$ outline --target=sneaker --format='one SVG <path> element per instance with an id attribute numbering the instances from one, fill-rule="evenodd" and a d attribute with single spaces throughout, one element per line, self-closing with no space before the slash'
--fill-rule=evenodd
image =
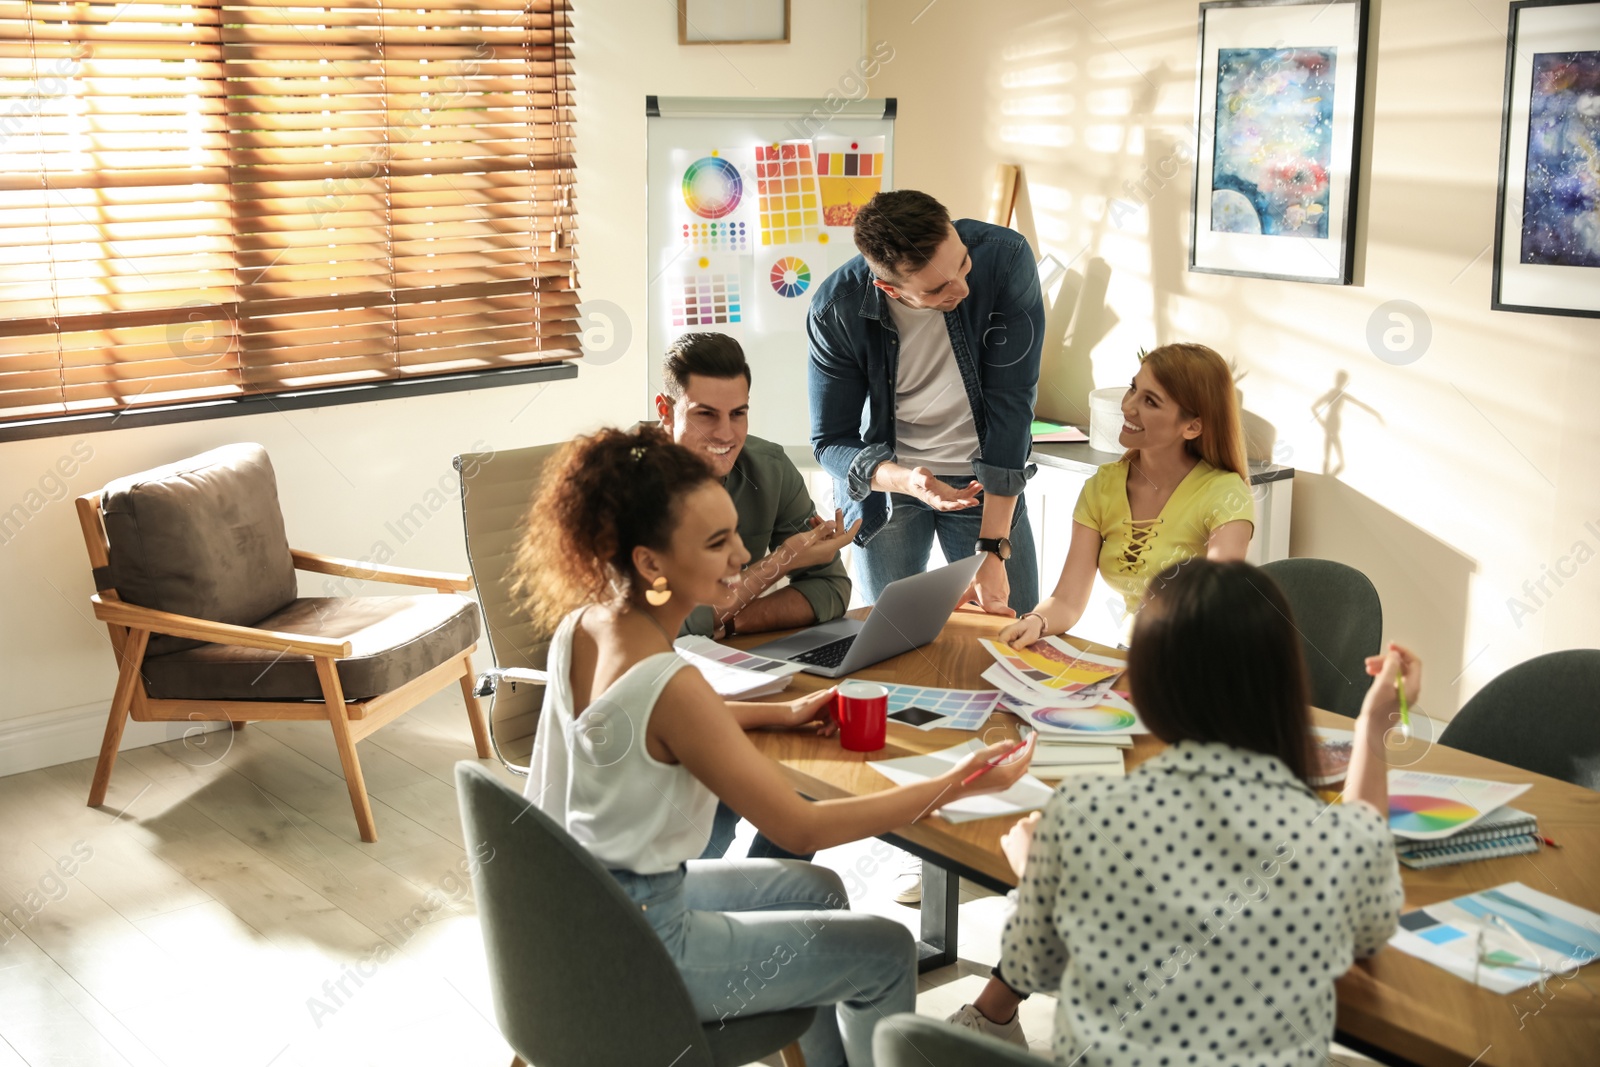
<path id="1" fill-rule="evenodd" d="M 922 861 L 917 857 L 909 853 L 902 853 L 899 873 L 893 882 L 892 889 L 896 903 L 908 905 L 920 904 L 922 897 L 922 886 L 921 879 Z"/>
<path id="2" fill-rule="evenodd" d="M 995 1023 L 983 1015 L 974 1005 L 969 1003 L 962 1006 L 958 1011 L 947 1018 L 947 1023 L 983 1034 L 1010 1044 L 1028 1049 L 1028 1042 L 1020 1027 L 1020 1012 L 1008 1023 Z"/>

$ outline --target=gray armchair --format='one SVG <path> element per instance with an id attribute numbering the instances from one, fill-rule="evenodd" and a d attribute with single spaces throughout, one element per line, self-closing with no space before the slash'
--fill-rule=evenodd
<path id="1" fill-rule="evenodd" d="M 471 658 L 479 633 L 477 606 L 459 593 L 472 589 L 470 577 L 373 565 L 290 549 L 270 460 L 259 444 L 236 444 L 116 481 L 76 502 L 98 592 L 91 599 L 96 617 L 107 624 L 120 670 L 88 803 L 103 804 L 126 721 L 230 721 L 236 729 L 257 720 L 323 720 L 331 725 L 362 841 L 376 841 L 376 830 L 355 747 L 360 740 L 452 682 L 461 686 L 479 758 L 490 757 L 487 727 L 474 691 Z M 296 570 L 430 588 L 439 595 L 375 597 L 298 597 Z"/>

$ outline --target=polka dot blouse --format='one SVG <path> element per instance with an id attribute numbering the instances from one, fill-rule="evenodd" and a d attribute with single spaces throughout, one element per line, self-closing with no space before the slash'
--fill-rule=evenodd
<path id="1" fill-rule="evenodd" d="M 1062 1063 L 1127 1067 L 1324 1064 L 1335 1020 L 1334 980 L 1358 957 L 1376 953 L 1394 931 L 1403 896 L 1391 837 L 1382 818 L 1367 805 L 1327 805 L 1275 758 L 1225 745 L 1182 741 L 1120 779 L 1075 779 L 1062 784 L 1044 810 L 1002 944 L 1001 974 L 1014 988 L 1058 995 L 1053 1052 Z"/>

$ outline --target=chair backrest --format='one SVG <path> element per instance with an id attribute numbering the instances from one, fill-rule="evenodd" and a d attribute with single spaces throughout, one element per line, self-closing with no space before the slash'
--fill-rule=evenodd
<path id="1" fill-rule="evenodd" d="M 97 575 L 97 587 L 115 589 L 121 600 L 146 607 L 223 623 L 252 625 L 297 598 L 297 580 L 279 504 L 274 470 L 265 450 L 259 444 L 235 444 L 110 482 L 100 494 L 100 510 L 109 559 L 105 575 Z M 159 635 L 151 637 L 147 654 L 155 655 L 198 646 L 203 642 Z"/>
<path id="2" fill-rule="evenodd" d="M 1371 581 L 1359 570 L 1335 561 L 1306 558 L 1293 558 L 1268 562 L 1260 568 L 1280 585 L 1291 605 L 1300 634 L 1314 706 L 1352 717 L 1358 715 L 1370 681 L 1364 666 L 1365 657 L 1379 652 L 1383 633 L 1381 601 Z"/>
<path id="3" fill-rule="evenodd" d="M 891 1015 L 880 1021 L 873 1032 L 874 1061 L 881 1067 L 980 1067 L 985 1064 L 1000 1067 L 1037 1067 L 1044 1062 L 1025 1050 L 935 1019 L 910 1013 Z"/>
<path id="4" fill-rule="evenodd" d="M 1439 738 L 1440 743 L 1600 792 L 1600 650 L 1584 649 L 1546 653 L 1506 670 L 1475 694 L 1446 726 Z"/>
<path id="5" fill-rule="evenodd" d="M 457 762 L 456 781 L 468 852 L 476 864 L 473 880 L 498 1024 L 506 1040 L 523 1060 L 541 1067 L 588 1067 L 593 1064 L 677 1063 L 678 1067 L 711 1067 L 711 1051 L 679 974 L 661 941 L 619 885 L 564 829 L 477 763 Z"/>
<path id="6" fill-rule="evenodd" d="M 463 515 L 468 558 L 484 620 L 491 657 L 497 667 L 545 669 L 550 635 L 537 628 L 511 595 L 509 571 L 544 464 L 559 447 L 560 443 L 515 449 L 461 454 L 453 460 L 461 478 Z M 523 770 L 528 766 L 544 690 L 542 684 L 503 684 L 497 692 L 491 709 L 490 728 L 496 749 L 512 769 Z"/>

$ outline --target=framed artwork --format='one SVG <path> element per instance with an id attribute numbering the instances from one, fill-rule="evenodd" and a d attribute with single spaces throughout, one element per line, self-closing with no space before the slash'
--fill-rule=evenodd
<path id="1" fill-rule="evenodd" d="M 679 45 L 702 44 L 731 44 L 786 43 L 790 42 L 790 0 L 677 0 Z"/>
<path id="2" fill-rule="evenodd" d="M 1600 317 L 1600 3 L 1593 0 L 1519 0 L 1510 6 L 1491 308 L 1495 310 Z"/>
<path id="3" fill-rule="evenodd" d="M 1224 0 L 1200 4 L 1195 171 L 1189 267 L 1191 271 L 1334 284 L 1350 284 L 1353 274 L 1357 176 L 1364 94 L 1368 0 Z"/>

